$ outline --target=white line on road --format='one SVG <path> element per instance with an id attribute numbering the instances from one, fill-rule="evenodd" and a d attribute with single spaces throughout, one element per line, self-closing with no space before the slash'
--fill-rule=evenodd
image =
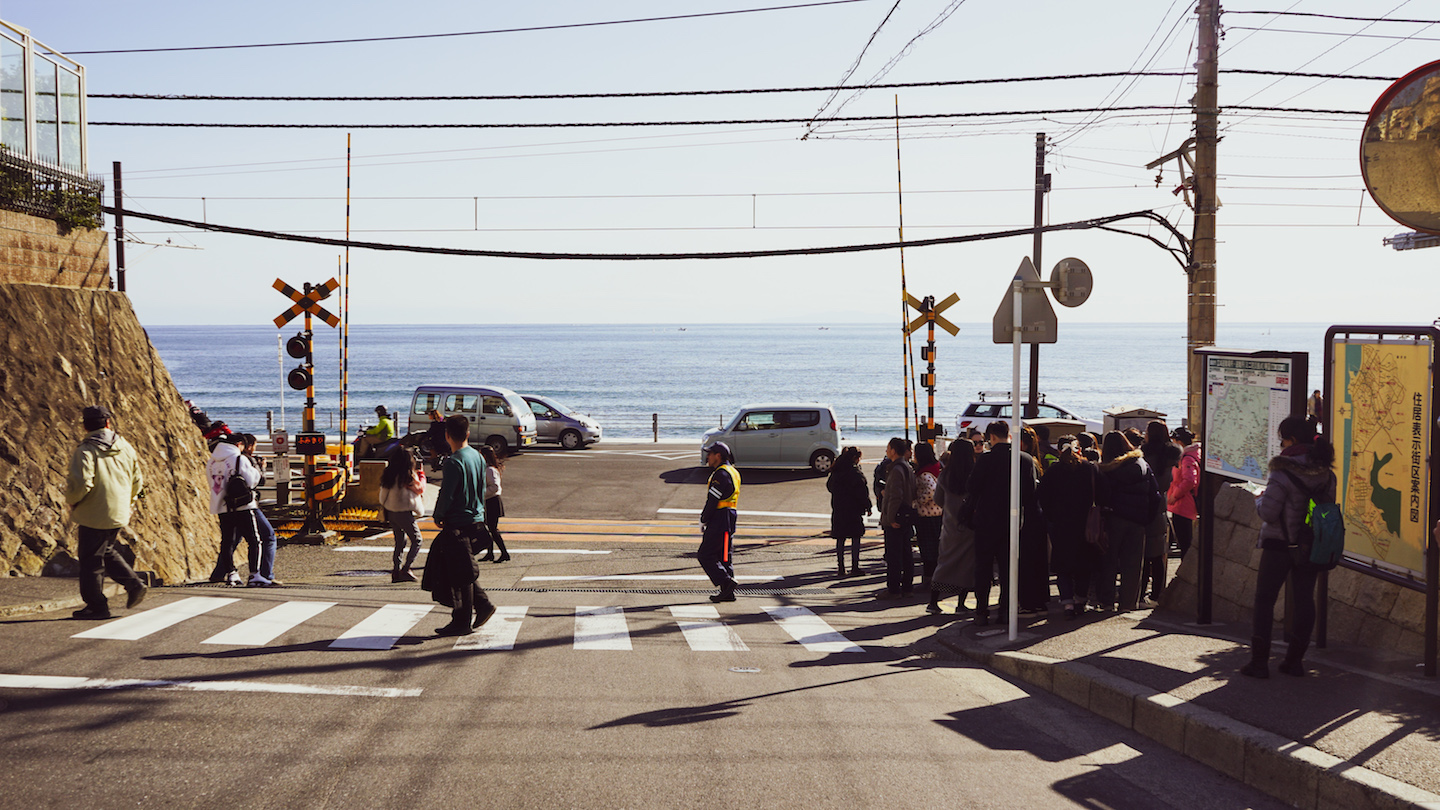
<path id="1" fill-rule="evenodd" d="M 520 629 L 521 623 L 528 610 L 528 606 L 497 606 L 495 615 L 472 635 L 459 637 L 453 647 L 457 650 L 513 650 Z"/>
<path id="2" fill-rule="evenodd" d="M 332 649 L 371 650 L 389 650 L 396 640 L 402 636 L 430 612 L 431 605 L 389 604 L 377 610 L 368 617 L 346 631 L 328 646 Z"/>
<path id="3" fill-rule="evenodd" d="M 702 574 L 695 575 L 585 575 L 565 576 L 561 575 L 523 576 L 520 581 L 705 581 L 709 581 L 707 576 Z M 783 579 L 780 575 L 738 575 L 734 577 L 738 581 L 771 581 Z"/>
<path id="4" fill-rule="evenodd" d="M 622 606 L 589 607 L 582 606 L 575 609 L 574 650 L 619 650 L 628 651 L 633 648 Z"/>
<path id="5" fill-rule="evenodd" d="M 0 674 L 0 688 L 15 688 L 69 690 L 102 690 L 147 689 L 225 692 L 253 692 L 287 694 L 376 697 L 417 697 L 423 692 L 422 688 L 392 688 L 353 686 L 329 686 L 232 681 L 189 681 L 93 678 L 65 676 L 33 676 Z"/>
<path id="6" fill-rule="evenodd" d="M 281 604 L 229 628 L 201 642 L 203 644 L 218 644 L 244 646 L 262 646 L 309 619 L 338 603 L 334 602 L 308 601 L 293 601 Z"/>
<path id="7" fill-rule="evenodd" d="M 863 648 L 854 644 L 832 628 L 822 619 L 807 608 L 796 606 L 772 606 L 763 608 L 783 629 L 808 650 L 815 652 L 831 653 L 838 652 L 864 652 Z"/>
<path id="8" fill-rule="evenodd" d="M 741 518 L 760 517 L 780 517 L 830 520 L 832 516 L 828 513 L 775 512 L 746 510 L 741 510 L 739 514 Z M 685 508 L 657 508 L 657 514 L 666 514 L 683 515 L 697 517 L 701 514 L 701 510 Z M 865 522 L 869 525 L 877 525 L 879 519 L 875 517 L 866 517 Z"/>
<path id="9" fill-rule="evenodd" d="M 748 647 L 732 628 L 720 622 L 718 610 L 712 605 L 688 605 L 686 606 L 671 606 L 670 611 L 677 620 L 683 635 L 693 651 L 748 651 Z"/>
<path id="10" fill-rule="evenodd" d="M 511 547 L 507 550 L 511 554 L 564 554 L 587 555 L 600 555 L 611 554 L 613 550 L 577 549 L 519 549 Z M 385 546 L 348 546 L 344 547 L 336 547 L 332 550 L 346 552 L 374 552 L 393 553 L 393 548 Z M 421 549 L 420 553 L 424 554 L 428 553 L 428 549 Z"/>
<path id="11" fill-rule="evenodd" d="M 123 640 L 136 640 L 214 609 L 239 601 L 234 598 L 206 597 L 189 597 L 172 603 L 121 618 L 73 635 L 72 638 L 81 638 Z"/>

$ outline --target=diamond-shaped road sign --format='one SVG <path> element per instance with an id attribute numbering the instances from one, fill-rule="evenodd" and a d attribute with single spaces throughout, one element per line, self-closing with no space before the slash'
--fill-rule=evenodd
<path id="1" fill-rule="evenodd" d="M 906 334 L 910 334 L 932 320 L 938 325 L 953 336 L 958 334 L 959 328 L 951 322 L 939 314 L 960 300 L 959 296 L 953 293 L 940 303 L 928 309 L 925 301 L 917 300 L 907 292 L 905 296 L 906 303 L 922 314 L 905 327 Z"/>
<path id="2" fill-rule="evenodd" d="M 311 288 L 310 293 L 302 293 L 277 278 L 272 286 L 296 303 L 273 320 L 277 327 L 283 326 L 295 317 L 307 311 L 332 327 L 338 327 L 340 319 L 319 305 L 319 301 L 327 297 L 340 285 L 333 277 L 322 285 Z"/>
<path id="3" fill-rule="evenodd" d="M 1014 277 L 1027 283 L 1022 295 L 1022 327 L 1021 342 L 1031 344 L 1058 342 L 1058 321 L 1044 288 L 1039 286 L 1040 278 L 1029 257 L 1024 257 Z M 1011 285 L 1007 284 L 1005 293 L 992 321 L 992 342 L 998 344 L 1008 344 L 1013 342 L 1013 293 Z M 1035 287 L 1030 287 L 1031 282 L 1038 283 Z"/>

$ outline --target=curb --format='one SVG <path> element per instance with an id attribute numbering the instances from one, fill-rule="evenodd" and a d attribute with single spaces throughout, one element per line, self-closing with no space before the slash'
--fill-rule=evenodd
<path id="1" fill-rule="evenodd" d="M 938 637 L 940 644 L 988 668 L 1019 679 L 1143 735 L 1243 783 L 1305 810 L 1440 810 L 1440 796 L 1305 745 L 1085 664 L 1017 651 L 992 651 L 969 648 Z"/>
<path id="2" fill-rule="evenodd" d="M 17 617 L 75 608 L 83 605 L 83 600 L 77 595 L 17 604 L 0 605 L 0 619 Z M 104 592 L 107 598 L 116 596 L 125 592 L 123 588 L 117 584 L 112 583 L 104 586 Z"/>

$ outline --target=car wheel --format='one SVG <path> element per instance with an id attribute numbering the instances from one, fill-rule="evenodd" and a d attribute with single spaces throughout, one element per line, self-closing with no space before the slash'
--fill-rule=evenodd
<path id="1" fill-rule="evenodd" d="M 559 442 L 562 447 L 567 450 L 575 450 L 583 447 L 583 440 L 581 435 L 578 431 L 572 430 L 564 430 L 559 437 Z"/>
<path id="2" fill-rule="evenodd" d="M 835 459 L 835 455 L 831 452 L 827 450 L 818 450 L 813 453 L 810 458 L 810 466 L 813 471 L 819 474 L 827 474 L 833 466 Z"/>
<path id="3" fill-rule="evenodd" d="M 492 435 L 486 439 L 485 443 L 493 449 L 498 458 L 505 458 L 507 454 L 507 442 L 502 436 L 496 435 Z"/>

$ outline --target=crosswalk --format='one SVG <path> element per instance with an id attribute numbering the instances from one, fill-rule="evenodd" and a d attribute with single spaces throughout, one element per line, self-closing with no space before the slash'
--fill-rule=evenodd
<path id="1" fill-rule="evenodd" d="M 209 614 L 207 625 L 235 621 L 198 643 L 236 647 L 263 647 L 290 633 L 302 638 L 313 623 L 321 635 L 308 641 L 335 650 L 389 650 L 406 635 L 431 636 L 429 632 L 414 630 L 436 607 L 429 604 L 388 604 L 368 610 L 339 634 L 327 638 L 337 625 L 312 621 L 325 614 L 334 619 L 343 610 L 347 622 L 358 608 L 320 600 L 290 600 L 238 620 L 223 609 L 242 602 L 238 598 L 197 596 L 185 598 L 104 623 L 73 635 L 74 639 L 136 641 L 151 637 Z M 692 652 L 746 652 L 751 650 L 734 625 L 745 625 L 753 643 L 772 644 L 772 637 L 761 635 L 772 623 L 755 622 L 752 616 L 732 614 L 723 618 L 715 605 L 690 604 L 668 606 L 669 619 Z M 762 606 L 762 611 L 792 644 L 814 653 L 860 653 L 865 649 L 849 641 L 820 615 L 804 606 Z M 634 651 L 630 621 L 623 606 L 581 606 L 573 607 L 573 649 L 579 651 Z M 527 605 L 500 605 L 491 620 L 472 635 L 460 637 L 453 642 L 455 650 L 482 651 L 514 651 L 528 618 L 536 624 L 535 634 L 555 633 L 554 617 L 533 618 Z"/>

